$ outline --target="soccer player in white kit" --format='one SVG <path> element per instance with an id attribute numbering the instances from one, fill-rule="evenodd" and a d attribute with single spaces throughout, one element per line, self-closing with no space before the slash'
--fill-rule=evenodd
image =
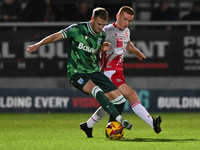
<path id="1" fill-rule="evenodd" d="M 112 49 L 108 51 L 100 53 L 100 66 L 101 72 L 102 72 L 117 86 L 120 91 L 129 102 L 133 111 L 143 120 L 151 127 L 153 128 L 156 133 L 160 133 L 161 129 L 160 125 L 162 121 L 161 117 L 159 116 L 158 116 L 154 119 L 140 103 L 139 97 L 138 96 L 136 92 L 131 87 L 126 84 L 124 75 L 123 70 L 123 65 L 124 55 L 126 50 L 130 52 L 135 54 L 137 58 L 141 61 L 146 58 L 144 54 L 139 51 L 130 40 L 130 31 L 128 27 L 133 19 L 134 17 L 134 13 L 133 9 L 128 6 L 125 6 L 121 7 L 116 17 L 118 19 L 115 23 L 105 26 L 103 30 L 105 31 L 106 35 L 106 41 L 110 43 L 111 43 Z M 102 107 L 99 107 L 95 113 L 90 117 L 88 121 L 80 124 L 80 128 L 86 133 L 87 137 L 93 137 L 92 134 L 92 130 L 94 125 L 99 121 L 107 114 L 103 109 Z"/>

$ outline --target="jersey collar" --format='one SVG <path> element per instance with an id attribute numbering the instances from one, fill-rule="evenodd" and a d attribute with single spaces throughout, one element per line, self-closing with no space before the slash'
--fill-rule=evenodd
<path id="1" fill-rule="evenodd" d="M 99 35 L 95 33 L 92 29 L 92 28 L 90 24 L 91 21 L 89 21 L 88 23 L 87 21 L 87 26 L 90 33 L 95 36 L 95 35 Z"/>
<path id="2" fill-rule="evenodd" d="M 113 25 L 116 29 L 117 28 L 116 23 L 114 21 Z"/>

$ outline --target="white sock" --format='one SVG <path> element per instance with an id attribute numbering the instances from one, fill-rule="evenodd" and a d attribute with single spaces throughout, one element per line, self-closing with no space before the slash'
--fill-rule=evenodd
<path id="1" fill-rule="evenodd" d="M 134 102 L 131 104 L 132 111 L 133 110 L 135 113 L 136 114 L 144 121 L 150 126 L 153 128 L 154 128 L 153 125 L 153 120 L 151 116 L 143 106 L 141 105 L 139 100 Z"/>
<path id="2" fill-rule="evenodd" d="M 120 115 L 118 115 L 115 120 L 121 123 L 122 123 L 122 116 Z"/>
<path id="3" fill-rule="evenodd" d="M 126 100 L 123 95 L 121 95 L 119 96 L 111 102 L 114 103 L 112 104 L 118 105 L 126 102 Z"/>
<path id="4" fill-rule="evenodd" d="M 88 128 L 94 128 L 92 127 L 107 115 L 107 112 L 101 107 L 99 107 L 92 116 L 88 119 L 87 124 Z"/>

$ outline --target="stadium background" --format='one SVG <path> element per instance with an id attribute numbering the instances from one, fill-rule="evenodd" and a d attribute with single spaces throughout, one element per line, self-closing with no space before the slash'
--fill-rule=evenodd
<path id="1" fill-rule="evenodd" d="M 200 52 L 200 42 L 199 29 L 193 30 L 193 26 L 200 26 L 200 21 L 182 21 L 180 18 L 191 11 L 194 0 L 169 0 L 170 7 L 176 10 L 179 19 L 175 21 L 168 20 L 159 22 L 150 20 L 151 13 L 153 8 L 157 7 L 159 0 L 115 0 L 107 1 L 103 0 L 95 1 L 89 0 L 88 2 L 90 9 L 99 6 L 106 8 L 110 15 L 109 23 L 115 21 L 115 16 L 119 8 L 124 5 L 128 5 L 134 8 L 136 15 L 130 27 L 131 33 L 131 41 L 147 56 L 147 60 L 140 62 L 131 54 L 126 54 L 124 63 L 125 71 L 126 81 L 132 88 L 136 89 L 142 103 L 149 112 L 199 112 L 200 108 Z M 31 22 L 27 21 L 9 22 L 0 22 L 0 112 L 93 112 L 100 105 L 90 96 L 84 94 L 72 87 L 66 76 L 66 71 L 67 51 L 68 43 L 61 41 L 41 47 L 39 51 L 30 55 L 25 51 L 28 45 L 37 41 L 50 34 L 60 30 L 73 23 L 68 17 L 75 10 L 78 1 L 52 0 L 51 7 L 56 15 L 54 21 L 43 22 Z M 26 6 L 28 1 L 22 0 L 18 0 L 22 7 Z M 125 108 L 124 112 L 132 112 L 127 102 Z M 172 26 L 172 30 L 160 29 L 158 28 L 166 26 Z"/>

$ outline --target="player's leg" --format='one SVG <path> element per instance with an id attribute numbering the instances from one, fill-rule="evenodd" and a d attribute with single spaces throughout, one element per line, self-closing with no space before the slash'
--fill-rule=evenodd
<path id="1" fill-rule="evenodd" d="M 73 85 L 73 86 L 82 91 L 89 94 L 93 95 L 93 97 L 95 97 L 104 110 L 108 113 L 119 122 L 122 122 L 122 117 L 114 106 L 105 96 L 103 90 L 92 81 L 91 82 L 91 77 L 93 77 L 92 73 L 88 74 L 84 73 L 79 73 L 75 74 L 70 77 L 70 81 Z M 97 75 L 97 79 L 105 78 L 105 75 L 100 72 L 99 73 L 94 75 L 94 76 Z M 111 89 L 108 90 L 113 91 L 117 89 L 117 88 L 113 86 Z"/>
<path id="2" fill-rule="evenodd" d="M 117 88 L 115 84 L 113 82 L 112 83 L 108 77 L 101 73 L 100 72 L 98 73 L 99 72 L 95 73 L 91 76 L 91 78 L 94 82 L 96 84 L 104 91 L 105 95 L 113 104 L 120 114 L 121 114 L 122 111 L 126 100 L 125 99 L 123 95 L 121 93 Z M 109 122 L 114 120 L 116 119 L 111 116 L 110 117 Z M 101 78 L 99 78 L 100 74 L 101 74 Z M 114 90 L 111 90 L 112 89 Z"/>
<path id="3" fill-rule="evenodd" d="M 120 95 L 116 98 L 115 99 L 111 96 L 115 95 L 111 93 L 113 92 L 105 93 L 105 95 L 113 104 L 120 114 L 120 116 L 123 110 L 124 106 L 124 105 L 126 101 L 123 95 L 122 96 L 119 90 L 115 91 L 119 93 L 117 94 Z M 108 122 L 115 121 L 115 117 L 114 119 L 110 114 Z M 112 100 L 113 99 L 115 100 Z"/>
<path id="4" fill-rule="evenodd" d="M 94 98 L 97 99 L 97 100 L 104 110 L 114 118 L 115 118 L 115 120 L 121 123 L 122 119 L 121 115 L 119 113 L 112 103 L 107 99 L 103 91 L 100 87 L 96 85 L 90 80 L 84 85 L 83 90 L 84 92 L 93 95 Z"/>
<path id="5" fill-rule="evenodd" d="M 87 124 L 89 128 L 92 128 L 93 126 L 107 115 L 107 112 L 101 107 L 99 107 L 91 117 L 87 120 Z M 111 101 L 121 115 L 125 102 L 125 98 L 121 95 L 119 96 L 115 99 Z M 108 96 L 105 96 L 110 100 L 111 98 L 109 94 L 107 93 L 104 94 Z M 108 122 L 116 120 L 113 118 L 111 116 Z"/>
<path id="6" fill-rule="evenodd" d="M 92 134 L 93 126 L 107 115 L 107 112 L 100 106 L 95 112 L 87 121 L 88 122 L 84 122 L 80 124 L 80 128 L 86 133 L 87 137 L 93 137 Z M 116 107 L 120 114 L 121 114 L 125 102 L 125 98 L 121 95 L 120 96 L 113 100 L 112 102 L 115 107 Z M 131 129 L 132 125 L 125 120 L 124 121 L 123 123 L 122 121 L 122 125 L 128 129 Z M 115 118 L 110 115 L 109 122 L 112 121 L 116 120 Z"/>
<path id="7" fill-rule="evenodd" d="M 93 97 L 95 97 L 104 110 L 112 116 L 117 121 L 121 123 L 124 120 L 112 103 L 106 97 L 104 93 L 105 90 L 105 92 L 111 92 L 115 94 L 117 94 L 118 93 L 112 91 L 118 91 L 117 87 L 115 86 L 109 86 L 105 84 L 109 82 L 112 83 L 105 75 L 100 72 L 96 72 L 98 73 L 92 73 L 88 74 L 84 73 L 79 73 L 75 74 L 70 77 L 70 81 L 73 85 L 73 86 L 82 91 L 89 94 L 93 95 Z M 99 85 L 101 85 L 103 89 L 104 87 L 104 92 L 98 85 L 97 87 L 98 84 L 95 84 L 93 81 L 94 81 L 97 83 L 102 83 Z M 105 81 L 106 79 L 106 82 L 102 82 L 100 81 Z M 116 98 L 119 95 L 115 95 Z M 92 81 L 91 80 L 91 79 L 94 80 Z M 94 76 L 94 79 L 92 79 L 93 78 Z M 106 87 L 108 88 L 105 88 Z"/>
<path id="8" fill-rule="evenodd" d="M 95 112 L 87 121 L 80 124 L 80 128 L 85 132 L 88 138 L 92 138 L 93 137 L 92 132 L 94 125 L 97 123 L 107 115 L 107 112 L 100 106 Z"/>
<path id="9" fill-rule="evenodd" d="M 88 127 L 91 128 L 93 128 L 96 123 L 97 123 L 105 117 L 108 113 L 100 106 L 92 115 L 86 122 Z"/>
<path id="10" fill-rule="evenodd" d="M 146 110 L 140 103 L 140 101 L 136 92 L 130 87 L 126 84 L 123 84 L 118 87 L 118 88 L 124 96 L 129 102 L 133 111 L 143 120 L 150 126 L 153 128 L 153 120 L 149 113 Z"/>
<path id="11" fill-rule="evenodd" d="M 151 127 L 153 128 L 156 133 L 157 133 L 161 132 L 161 128 L 160 125 L 162 121 L 160 116 L 158 116 L 155 120 L 141 104 L 137 94 L 133 89 L 126 84 L 123 84 L 118 87 L 118 88 L 124 96 L 129 102 L 133 111 L 143 120 Z"/>
<path id="12" fill-rule="evenodd" d="M 124 128 L 131 129 L 132 125 L 126 120 L 122 119 L 121 115 L 120 114 L 114 106 L 110 101 L 115 100 L 117 99 L 117 103 L 119 104 L 121 103 L 125 103 L 125 99 L 124 98 L 121 94 L 120 92 L 115 85 L 111 82 L 109 78 L 104 75 L 103 73 L 99 72 L 94 72 L 96 73 L 92 73 L 88 74 L 91 80 L 87 80 L 89 81 L 84 85 L 83 90 L 84 92 L 92 94 L 98 101 L 99 103 L 105 111 L 110 114 L 113 119 L 114 117 L 116 121 L 120 122 Z M 123 121 L 125 124 L 122 123 Z M 108 98 L 106 98 L 107 95 Z M 106 96 L 105 95 L 106 92 Z"/>
<path id="13" fill-rule="evenodd" d="M 120 92 L 117 88 L 106 76 L 101 73 L 96 73 L 92 78 L 93 81 L 97 84 L 105 91 L 107 96 L 113 102 L 114 106 L 115 104 L 119 106 L 118 109 L 119 110 L 123 110 L 121 109 L 120 109 L 121 105 L 124 105 L 125 101 L 124 97 L 122 96 Z M 101 104 L 102 108 L 98 109 L 87 122 L 89 123 L 84 123 L 80 124 L 81 129 L 86 133 L 88 137 L 92 137 L 92 130 L 91 130 L 94 125 L 95 124 L 100 120 L 102 115 L 102 119 L 106 114 L 105 110 L 108 108 L 103 107 L 103 103 L 102 105 L 100 101 L 100 106 Z M 101 91 L 99 87 L 98 86 L 94 86 L 96 87 L 93 87 L 91 94 L 98 100 L 97 93 Z M 131 129 L 132 125 L 126 120 L 121 121 L 122 125 L 123 126 L 128 129 Z M 89 92 L 91 89 L 90 84 L 88 88 L 86 83 L 86 86 L 84 86 L 83 90 L 86 90 L 83 92 Z M 114 115 L 110 114 L 112 116 L 111 118 L 118 121 L 119 122 L 121 122 L 116 119 L 120 119 L 121 118 L 116 118 Z M 99 100 L 102 99 L 103 95 L 102 94 L 99 98 Z M 121 114 L 121 111 L 120 112 Z"/>
<path id="14" fill-rule="evenodd" d="M 94 80 L 95 84 L 99 85 L 104 91 L 106 96 L 114 105 L 117 109 L 120 114 L 122 112 L 125 101 L 124 97 L 121 94 L 119 90 L 113 90 L 111 93 L 110 91 L 113 87 L 116 88 L 116 87 L 113 82 L 112 84 L 109 78 L 108 80 L 108 77 L 112 76 L 116 71 L 108 71 L 109 75 L 106 75 L 107 77 L 100 75 L 103 77 L 99 78 L 99 75 L 95 74 L 92 78 Z M 80 124 L 81 128 L 85 131 L 88 137 L 90 137 L 92 134 L 92 130 L 91 130 L 96 123 L 98 122 L 107 114 L 105 110 L 104 111 L 102 107 L 99 107 L 91 117 L 85 122 Z M 113 120 L 115 118 L 111 117 L 110 117 L 109 121 Z M 117 94 L 117 98 L 116 96 Z"/>

